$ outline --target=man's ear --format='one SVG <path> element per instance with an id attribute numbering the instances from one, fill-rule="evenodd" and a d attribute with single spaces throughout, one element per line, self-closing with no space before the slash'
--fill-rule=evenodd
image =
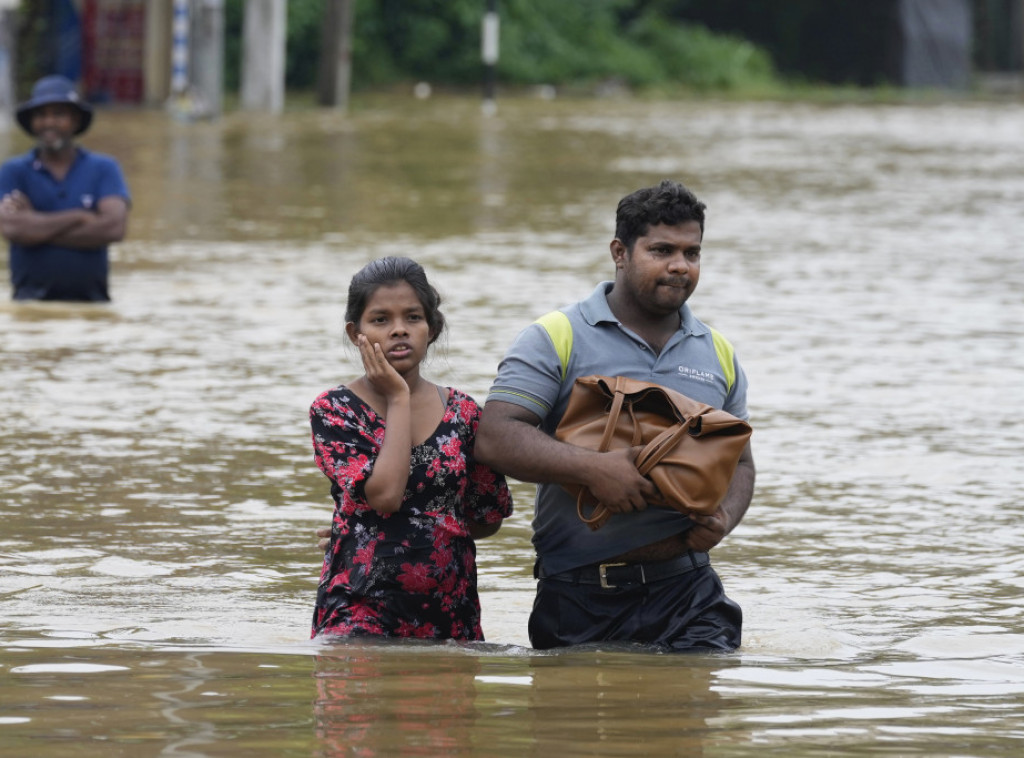
<path id="1" fill-rule="evenodd" d="M 348 337 L 353 344 L 358 344 L 357 339 L 360 333 L 357 328 L 355 322 L 347 322 L 345 326 L 345 331 Z"/>
<path id="2" fill-rule="evenodd" d="M 616 238 L 610 242 L 610 250 L 611 256 L 615 264 L 617 270 L 625 267 L 625 262 L 629 252 L 624 244 L 620 239 Z"/>

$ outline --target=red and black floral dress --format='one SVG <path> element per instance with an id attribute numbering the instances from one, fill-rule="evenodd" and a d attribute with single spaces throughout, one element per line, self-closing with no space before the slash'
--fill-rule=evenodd
<path id="1" fill-rule="evenodd" d="M 332 483 L 331 493 L 335 503 L 331 541 L 325 555 L 313 618 L 312 635 L 399 637 L 468 640 L 482 640 L 474 542 L 468 531 L 467 522 L 496 523 L 512 514 L 512 498 L 504 477 L 473 459 L 473 447 L 481 409 L 471 397 L 450 388 L 442 421 L 428 440 L 412 449 L 411 468 L 401 508 L 393 514 L 378 513 L 367 505 L 364 489 L 384 439 L 385 421 L 344 385 L 321 394 L 313 403 L 310 412 L 315 462 Z"/>

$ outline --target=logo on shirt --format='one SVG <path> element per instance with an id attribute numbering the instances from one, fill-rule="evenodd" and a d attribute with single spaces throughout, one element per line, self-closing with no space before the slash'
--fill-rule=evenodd
<path id="1" fill-rule="evenodd" d="M 709 384 L 714 384 L 716 379 L 713 373 L 681 365 L 678 368 L 678 374 L 682 377 Z"/>
<path id="2" fill-rule="evenodd" d="M 81 196 L 82 206 L 87 209 L 92 208 L 94 201 L 94 197 L 90 194 L 85 194 Z"/>

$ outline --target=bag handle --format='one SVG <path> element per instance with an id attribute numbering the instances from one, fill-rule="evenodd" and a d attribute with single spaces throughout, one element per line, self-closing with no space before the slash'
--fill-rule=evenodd
<path id="1" fill-rule="evenodd" d="M 606 421 L 606 425 L 598 447 L 598 452 L 604 452 L 608 451 L 614 431 L 616 425 L 618 421 L 625 398 L 625 392 L 619 387 L 617 381 L 614 391 L 614 396 L 612 402 Z"/>
<path id="2" fill-rule="evenodd" d="M 612 403 L 606 419 L 606 425 L 598 447 L 598 452 L 607 452 L 625 399 L 625 393 L 620 385 L 619 377 L 616 377 L 616 382 L 613 391 Z M 599 528 L 611 515 L 604 506 L 599 503 L 595 506 L 592 516 L 588 518 L 583 512 L 585 495 L 588 490 L 584 487 L 579 492 L 577 498 L 577 511 L 579 518 L 593 529 Z"/>
<path id="3" fill-rule="evenodd" d="M 692 422 L 692 416 L 663 431 L 642 449 L 636 459 L 636 464 L 640 474 L 645 476 L 672 450 L 679 439 L 689 433 Z"/>

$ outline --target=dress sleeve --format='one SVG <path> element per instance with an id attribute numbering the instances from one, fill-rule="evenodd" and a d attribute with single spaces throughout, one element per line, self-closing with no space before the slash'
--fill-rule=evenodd
<path id="1" fill-rule="evenodd" d="M 494 524 L 512 515 L 513 507 L 512 496 L 505 477 L 488 466 L 476 460 L 473 454 L 476 433 L 479 422 L 480 409 L 475 402 L 467 396 L 460 396 L 459 400 L 462 404 L 467 417 L 463 432 L 467 437 L 467 471 L 468 485 L 466 489 L 463 506 L 466 517 L 478 523 Z"/>
<path id="2" fill-rule="evenodd" d="M 467 491 L 465 510 L 467 517 L 478 523 L 494 524 L 509 517 L 513 510 L 513 501 L 505 477 L 484 464 L 473 461 L 468 472 L 470 485 Z"/>
<path id="3" fill-rule="evenodd" d="M 371 474 L 382 443 L 383 427 L 370 428 L 365 421 L 371 421 L 372 410 L 362 417 L 359 400 L 340 389 L 323 393 L 311 404 L 310 419 L 315 462 L 322 472 L 341 490 L 354 500 L 365 504 L 365 483 Z"/>

